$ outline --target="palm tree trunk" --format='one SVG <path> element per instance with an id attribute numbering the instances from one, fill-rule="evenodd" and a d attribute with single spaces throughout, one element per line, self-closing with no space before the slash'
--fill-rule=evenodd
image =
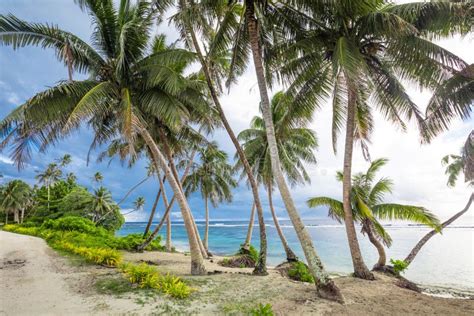
<path id="1" fill-rule="evenodd" d="M 418 253 L 427 241 L 436 234 L 440 232 L 439 230 L 432 230 L 421 239 L 415 246 L 410 253 L 404 260 L 408 265 L 412 262 Z M 471 205 L 474 200 L 474 193 L 471 193 L 471 195 L 464 209 L 453 216 L 441 224 L 441 229 L 443 229 L 452 223 L 461 216 L 468 211 Z"/>
<path id="2" fill-rule="evenodd" d="M 209 250 L 208 246 L 209 228 L 209 216 L 208 199 L 206 195 L 205 200 L 205 227 L 204 242 L 204 246 L 207 251 Z"/>
<path id="3" fill-rule="evenodd" d="M 147 177 L 143 179 L 138 183 L 133 186 L 122 198 L 117 204 L 118 205 L 119 205 L 124 202 L 129 195 L 138 187 L 145 182 L 151 177 L 149 176 L 147 176 Z"/>
<path id="4" fill-rule="evenodd" d="M 360 278 L 370 280 L 374 280 L 374 277 L 365 264 L 360 250 L 353 218 L 350 198 L 351 188 L 351 173 L 355 124 L 355 115 L 357 98 L 355 86 L 354 84 L 349 83 L 348 96 L 348 104 L 346 130 L 343 175 L 343 203 L 345 227 L 352 259 L 354 270 L 354 276 Z"/>
<path id="5" fill-rule="evenodd" d="M 166 209 L 170 208 L 167 197 L 165 186 L 162 178 L 158 170 L 157 175 L 160 186 L 160 190 L 162 191 L 163 201 L 164 205 Z M 166 243 L 166 247 L 167 251 L 171 251 L 171 225 L 170 218 L 171 217 L 167 216 L 167 230 Z"/>
<path id="6" fill-rule="evenodd" d="M 166 218 L 167 227 L 166 244 L 166 250 L 169 252 L 173 251 L 172 250 L 172 246 L 171 231 L 172 227 L 171 226 L 171 217 L 168 215 Z"/>
<path id="7" fill-rule="evenodd" d="M 174 163 L 173 156 L 170 146 L 169 146 L 167 137 L 162 128 L 159 128 L 159 132 L 160 138 L 162 142 L 165 153 L 169 161 L 169 165 L 173 175 L 177 182 L 181 191 L 184 196 L 184 191 L 182 187 L 176 167 Z M 200 249 L 203 257 L 206 258 L 208 257 L 208 253 L 205 248 L 203 244 L 196 224 L 191 210 L 189 214 L 191 218 L 191 221 L 193 225 L 193 229 L 195 230 L 195 234 L 197 238 Z"/>
<path id="8" fill-rule="evenodd" d="M 188 236 L 191 256 L 191 275 L 203 275 L 207 273 L 203 262 L 203 258 L 194 228 L 190 210 L 186 199 L 176 179 L 167 163 L 166 159 L 163 155 L 150 134 L 145 128 L 141 128 L 140 132 L 143 138 L 153 155 L 154 160 L 159 170 L 161 168 L 165 173 L 169 181 L 169 183 L 172 189 L 180 207 L 183 219 Z"/>
<path id="9" fill-rule="evenodd" d="M 5 209 L 5 225 L 9 224 L 8 223 L 8 211 L 9 210 Z"/>
<path id="10" fill-rule="evenodd" d="M 250 219 L 247 232 L 246 239 L 244 243 L 241 247 L 245 250 L 249 250 L 251 242 L 253 230 L 254 220 L 255 215 L 255 211 L 256 207 L 255 208 L 255 203 L 252 204 Z"/>
<path id="11" fill-rule="evenodd" d="M 226 131 L 236 149 L 237 153 L 247 175 L 252 191 L 254 202 L 256 206 L 259 225 L 260 245 L 260 249 L 258 262 L 256 264 L 253 274 L 258 275 L 267 275 L 266 265 L 267 247 L 266 231 L 264 219 L 263 210 L 259 196 L 257 183 L 252 173 L 251 168 L 240 144 L 227 119 L 224 111 L 219 101 L 218 94 L 210 74 L 207 63 L 201 51 L 196 35 L 192 26 L 190 25 L 186 25 L 188 33 L 191 35 L 192 42 L 204 73 L 211 97 Z M 184 9 L 186 5 L 185 1 L 181 1 L 182 6 Z"/>
<path id="12" fill-rule="evenodd" d="M 152 224 L 155 214 L 156 210 L 160 197 L 160 196 L 162 192 L 160 187 L 154 201 L 154 202 L 150 215 L 149 219 L 144 232 L 143 236 L 145 237 L 148 233 Z M 163 182 L 165 179 L 164 177 Z"/>
<path id="13" fill-rule="evenodd" d="M 373 225 L 367 220 L 365 220 L 363 224 L 364 228 L 364 231 L 367 233 L 369 240 L 374 246 L 377 250 L 379 256 L 378 261 L 375 265 L 374 264 L 373 270 L 378 270 L 385 266 L 386 264 L 386 254 L 385 249 L 383 245 L 375 236 L 373 230 Z"/>
<path id="14" fill-rule="evenodd" d="M 268 195 L 269 205 L 275 226 L 276 229 L 281 241 L 286 254 L 287 260 L 289 262 L 294 262 L 298 261 L 297 257 L 296 256 L 289 246 L 289 245 L 285 237 L 281 228 L 277 217 L 275 211 L 273 203 L 272 194 L 272 186 L 270 183 L 267 187 L 267 191 Z"/>
<path id="15" fill-rule="evenodd" d="M 18 224 L 20 222 L 19 217 L 19 213 L 18 209 L 14 209 L 14 222 Z"/>
<path id="16" fill-rule="evenodd" d="M 173 205 L 175 200 L 174 194 L 160 221 L 153 231 L 142 244 L 137 247 L 137 251 L 142 251 L 150 244 L 152 240 L 154 240 L 159 232 L 165 221 L 169 217 L 169 213 Z M 194 150 L 190 156 L 190 160 L 180 180 L 182 184 L 188 175 L 194 159 L 195 158 L 196 150 Z"/>
<path id="17" fill-rule="evenodd" d="M 343 302 L 343 297 L 339 289 L 329 277 L 322 264 L 321 260 L 317 254 L 310 236 L 303 223 L 292 198 L 281 169 L 271 112 L 269 99 L 266 84 L 259 42 L 259 35 L 258 24 L 254 12 L 253 1 L 246 1 L 246 17 L 253 58 L 259 89 L 261 100 L 262 111 L 270 153 L 272 171 L 274 176 L 289 216 L 299 239 L 304 253 L 307 260 L 309 269 L 315 280 L 317 291 L 319 296 L 332 300 Z"/>
<path id="18" fill-rule="evenodd" d="M 20 223 L 23 223 L 25 210 L 24 209 L 24 208 L 21 209 L 20 218 Z"/>

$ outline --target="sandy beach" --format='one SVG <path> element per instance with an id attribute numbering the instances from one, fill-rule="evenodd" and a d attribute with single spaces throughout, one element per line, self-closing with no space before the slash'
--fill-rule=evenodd
<path id="1" fill-rule="evenodd" d="M 119 293 L 104 293 L 99 286 L 111 280 L 122 280 L 120 273 L 114 269 L 91 265 L 57 254 L 42 239 L 0 231 L 0 315 L 69 315 L 170 314 L 190 314 L 205 315 L 244 314 L 247 309 L 261 303 L 271 303 L 276 315 L 408 315 L 474 315 L 474 300 L 440 298 L 417 293 L 397 287 L 393 278 L 377 274 L 377 281 L 367 281 L 346 277 L 338 277 L 335 281 L 341 289 L 346 300 L 344 305 L 330 302 L 316 298 L 313 285 L 289 280 L 281 276 L 277 271 L 270 269 L 267 277 L 257 277 L 249 275 L 251 269 L 236 269 L 224 268 L 216 264 L 219 258 L 206 261 L 206 267 L 209 272 L 217 272 L 203 277 L 189 276 L 189 257 L 181 253 L 148 252 L 144 253 L 124 253 L 125 260 L 132 262 L 146 261 L 157 265 L 158 269 L 164 273 L 168 272 L 181 276 L 196 290 L 189 299 L 181 301 L 168 298 L 152 292 L 138 291 Z"/>

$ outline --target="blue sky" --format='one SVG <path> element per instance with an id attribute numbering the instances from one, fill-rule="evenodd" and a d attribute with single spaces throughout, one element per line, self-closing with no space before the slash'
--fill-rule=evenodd
<path id="1" fill-rule="evenodd" d="M 395 191 L 387 200 L 426 206 L 443 218 L 463 207 L 470 190 L 461 183 L 454 189 L 448 189 L 445 185 L 446 179 L 439 161 L 445 154 L 458 152 L 463 142 L 474 125 L 474 120 L 454 123 L 450 131 L 440 136 L 430 146 L 421 146 L 416 129 L 412 126 L 404 134 L 377 116 L 374 136 L 370 149 L 372 158 L 387 157 L 391 162 L 384 170 L 384 175 L 395 179 Z M 66 171 L 77 173 L 79 183 L 91 187 L 93 174 L 99 170 L 104 176 L 104 185 L 112 191 L 114 199 L 119 200 L 129 188 L 145 177 L 147 161 L 140 161 L 130 170 L 117 161 L 98 163 L 94 160 L 99 151 L 93 153 L 91 163 L 86 166 L 86 155 L 92 140 L 92 133 L 85 128 L 43 153 L 35 152 L 29 165 L 19 173 L 8 158 L 8 151 L 0 152 L 0 170 L 5 176 L 4 182 L 11 178 L 19 177 L 29 182 L 34 183 L 35 171 L 43 169 L 48 163 L 68 152 L 73 156 L 73 162 Z M 0 119 L 4 118 L 10 111 L 36 93 L 67 77 L 67 69 L 55 59 L 54 51 L 37 48 L 25 48 L 15 51 L 10 47 L 0 47 Z M 293 195 L 303 217 L 324 217 L 326 212 L 307 209 L 305 205 L 306 198 L 318 195 L 327 195 L 340 198 L 341 188 L 334 178 L 334 173 L 342 168 L 342 155 L 334 156 L 331 149 L 330 130 L 330 111 L 327 107 L 316 114 L 311 126 L 318 134 L 320 147 L 317 153 L 318 165 L 308 167 L 313 184 L 293 188 Z M 1 0 L 0 14 L 12 13 L 18 17 L 28 21 L 51 23 L 76 34 L 85 40 L 89 40 L 91 28 L 89 18 L 72 1 L 60 0 L 42 0 L 40 6 L 38 0 Z M 252 117 L 258 113 L 258 92 L 253 71 L 249 69 L 227 95 L 222 96 L 222 103 L 236 133 L 247 127 Z M 211 219 L 247 218 L 251 205 L 251 194 L 243 182 L 234 192 L 234 203 L 219 206 L 216 210 L 211 210 Z M 155 180 L 148 180 L 121 206 L 125 209 L 132 207 L 133 200 L 138 196 L 143 196 L 148 200 L 143 212 L 128 215 L 128 220 L 142 220 L 146 218 L 156 193 L 157 185 Z M 457 38 L 439 42 L 470 63 L 474 63 L 474 57 L 470 54 L 474 49 L 472 39 Z M 430 92 L 407 85 L 409 93 L 422 108 L 426 105 Z M 217 131 L 213 137 L 230 156 L 234 157 L 234 148 L 223 131 Z M 203 204 L 199 194 L 193 194 L 189 201 L 196 218 L 202 218 Z M 354 159 L 354 171 L 364 170 L 368 165 L 357 150 Z M 174 29 L 165 24 L 158 31 L 167 34 L 169 42 L 175 40 L 177 35 Z M 287 217 L 281 200 L 276 196 L 277 215 L 282 218 Z M 172 214 L 179 218 L 179 212 L 176 207 Z M 265 193 L 262 189 L 262 198 L 266 207 Z M 80 79 L 81 75 L 76 75 L 74 79 Z"/>

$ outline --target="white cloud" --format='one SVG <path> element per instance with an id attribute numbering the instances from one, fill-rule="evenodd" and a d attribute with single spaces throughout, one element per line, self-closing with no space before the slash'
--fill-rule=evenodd
<path id="1" fill-rule="evenodd" d="M 13 165 L 14 162 L 9 157 L 2 155 L 0 155 L 0 162 L 6 164 Z"/>

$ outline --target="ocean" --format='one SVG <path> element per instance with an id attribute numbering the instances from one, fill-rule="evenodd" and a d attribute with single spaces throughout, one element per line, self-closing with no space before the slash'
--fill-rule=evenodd
<path id="1" fill-rule="evenodd" d="M 435 235 L 422 249 L 403 276 L 411 280 L 424 285 L 474 291 L 474 223 L 470 220 L 461 220 L 445 229 L 442 234 Z M 345 232 L 344 226 L 327 219 L 304 220 L 308 230 L 312 237 L 316 249 L 328 271 L 332 273 L 345 274 L 352 272 L 352 265 Z M 209 242 L 210 251 L 217 255 L 231 255 L 236 252 L 246 236 L 248 221 L 214 220 L 210 221 Z M 387 249 L 387 258 L 402 259 L 406 256 L 420 238 L 431 229 L 413 224 L 396 224 L 386 224 L 386 229 L 392 237 L 393 243 L 391 247 Z M 266 223 L 268 246 L 268 266 L 276 266 L 286 258 L 273 222 Z M 172 237 L 173 245 L 178 251 L 188 251 L 187 235 L 183 223 L 175 222 L 172 226 Z M 304 256 L 295 232 L 289 220 L 281 220 L 280 223 L 287 239 L 294 252 L 303 260 Z M 372 267 L 377 260 L 377 252 L 365 236 L 359 234 L 359 241 L 367 266 Z M 127 222 L 116 234 L 123 235 L 143 232 L 146 224 L 141 222 Z M 257 221 L 253 230 L 252 244 L 258 248 L 259 233 Z M 204 223 L 198 221 L 197 225 L 203 237 Z M 165 224 L 160 234 L 165 236 L 166 232 Z"/>

